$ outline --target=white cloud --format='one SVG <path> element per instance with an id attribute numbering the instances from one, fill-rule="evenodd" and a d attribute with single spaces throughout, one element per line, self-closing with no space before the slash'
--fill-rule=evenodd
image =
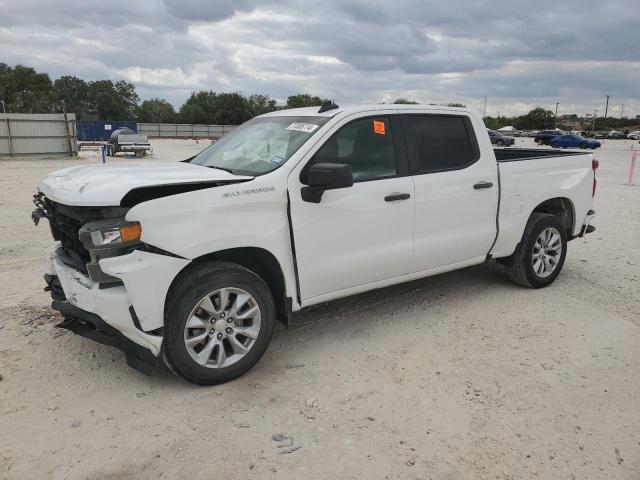
<path id="1" fill-rule="evenodd" d="M 611 111 L 618 111 L 624 102 L 626 115 L 640 114 L 640 56 L 637 46 L 640 15 L 636 0 L 617 1 L 573 0 L 568 2 L 515 0 L 511 2 L 462 0 L 454 4 L 433 0 L 330 0 L 314 6 L 303 0 L 285 0 L 276 4 L 260 0 L 141 0 L 137 2 L 85 0 L 81 10 L 74 1 L 0 0 L 0 61 L 30 65 L 55 77 L 70 73 L 90 80 L 99 78 L 124 79 L 135 82 L 141 97 L 162 96 L 179 106 L 194 89 L 264 93 L 281 100 L 294 93 L 309 92 L 347 103 L 389 101 L 402 96 L 425 102 L 459 102 L 481 108 L 484 95 L 488 97 L 488 112 L 505 114 L 520 113 L 540 104 L 549 108 L 559 101 L 562 113 L 586 113 L 604 102 L 604 94 L 612 94 Z"/>

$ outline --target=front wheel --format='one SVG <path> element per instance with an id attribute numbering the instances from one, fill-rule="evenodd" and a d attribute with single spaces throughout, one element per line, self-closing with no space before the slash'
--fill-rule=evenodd
<path id="1" fill-rule="evenodd" d="M 562 270 L 567 250 L 567 239 L 565 226 L 559 217 L 549 214 L 534 212 L 529 220 L 521 242 L 512 256 L 502 262 L 506 265 L 508 275 L 515 283 L 534 288 L 539 288 L 547 286 L 553 282 Z"/>
<path id="2" fill-rule="evenodd" d="M 504 142 L 502 140 L 498 140 L 496 144 L 499 148 L 500 147 L 504 146 Z"/>
<path id="3" fill-rule="evenodd" d="M 581 143 L 579 146 L 579 148 L 584 149 L 588 148 L 587 147 L 587 144 L 585 143 Z"/>
<path id="4" fill-rule="evenodd" d="M 203 385 L 214 385 L 232 380 L 246 373 L 260 360 L 269 343 L 275 327 L 275 308 L 269 289 L 263 280 L 250 270 L 235 264 L 223 262 L 212 262 L 195 266 L 183 274 L 172 288 L 168 296 L 165 323 L 164 354 L 171 368 L 190 382 Z"/>

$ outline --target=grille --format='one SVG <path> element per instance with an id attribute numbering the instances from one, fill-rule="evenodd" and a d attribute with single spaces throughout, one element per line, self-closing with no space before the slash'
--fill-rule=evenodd
<path id="1" fill-rule="evenodd" d="M 41 193 L 34 196 L 34 201 L 40 216 L 48 218 L 54 240 L 60 241 L 61 247 L 68 258 L 70 265 L 83 273 L 87 275 L 87 263 L 92 261 L 90 253 L 79 238 L 79 231 L 82 226 L 89 222 L 124 216 L 127 209 L 116 207 L 92 207 L 70 206 L 52 201 Z"/>
<path id="2" fill-rule="evenodd" d="M 69 214 L 77 214 L 85 212 L 68 212 L 74 207 L 67 207 L 53 202 L 49 202 L 51 207 L 47 209 L 47 217 L 49 221 L 54 240 L 60 240 L 63 251 L 73 262 L 74 266 L 84 273 L 87 273 L 86 269 L 86 265 L 90 260 L 90 255 L 79 238 L 78 233 L 80 228 L 85 222 Z"/>

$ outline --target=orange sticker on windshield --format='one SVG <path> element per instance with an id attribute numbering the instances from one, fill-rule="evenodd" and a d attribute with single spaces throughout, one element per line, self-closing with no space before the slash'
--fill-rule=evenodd
<path id="1" fill-rule="evenodd" d="M 382 121 L 373 120 L 373 125 L 374 133 L 382 135 L 385 135 L 385 123 Z"/>

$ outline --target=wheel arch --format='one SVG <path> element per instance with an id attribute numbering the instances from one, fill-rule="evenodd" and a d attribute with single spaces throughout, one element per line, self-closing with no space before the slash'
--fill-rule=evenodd
<path id="1" fill-rule="evenodd" d="M 567 238 L 571 238 L 573 235 L 573 231 L 575 223 L 575 209 L 571 200 L 565 197 L 556 197 L 544 201 L 540 203 L 534 208 L 529 216 L 529 219 L 534 212 L 552 214 L 558 216 L 562 221 L 565 227 Z"/>
<path id="2" fill-rule="evenodd" d="M 173 280 L 170 290 L 180 277 L 188 273 L 189 267 L 207 262 L 220 261 L 235 263 L 252 271 L 266 283 L 272 294 L 276 310 L 276 317 L 288 326 L 291 317 L 292 307 L 292 299 L 287 294 L 285 277 L 281 266 L 277 259 L 272 253 L 265 249 L 257 247 L 237 247 L 209 253 L 193 259 Z"/>

